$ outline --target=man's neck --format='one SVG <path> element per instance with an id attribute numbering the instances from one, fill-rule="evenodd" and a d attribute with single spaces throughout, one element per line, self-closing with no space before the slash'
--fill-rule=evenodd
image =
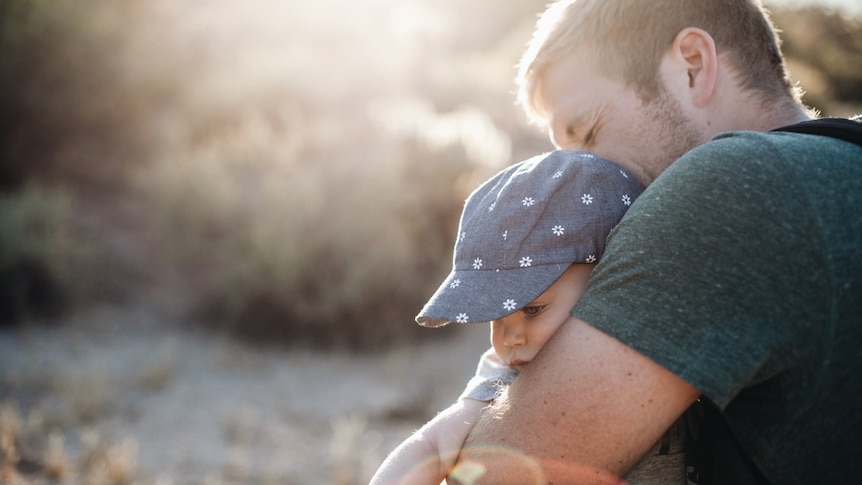
<path id="1" fill-rule="evenodd" d="M 816 113 L 807 109 L 795 100 L 788 98 L 772 102 L 763 102 L 750 95 L 741 97 L 729 103 L 723 103 L 713 125 L 713 136 L 721 132 L 734 131 L 753 131 L 764 132 L 814 118 Z"/>
<path id="2" fill-rule="evenodd" d="M 816 114 L 813 110 L 809 110 L 795 101 L 791 100 L 787 100 L 782 104 L 773 106 L 773 108 L 764 110 L 763 115 L 756 120 L 756 125 L 751 129 L 754 131 L 759 131 L 763 132 L 772 130 L 780 127 L 789 125 L 816 118 Z"/>

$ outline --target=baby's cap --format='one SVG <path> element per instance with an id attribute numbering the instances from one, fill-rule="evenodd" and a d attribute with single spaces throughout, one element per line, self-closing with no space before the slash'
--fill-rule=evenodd
<path id="1" fill-rule="evenodd" d="M 531 158 L 506 168 L 485 182 L 467 198 L 461 217 L 454 250 L 452 271 L 415 318 L 423 326 L 436 327 L 451 323 L 486 322 L 502 318 L 522 308 L 540 295 L 574 263 L 595 263 L 602 256 L 607 236 L 643 189 L 634 176 L 616 164 L 588 152 L 559 150 Z"/>

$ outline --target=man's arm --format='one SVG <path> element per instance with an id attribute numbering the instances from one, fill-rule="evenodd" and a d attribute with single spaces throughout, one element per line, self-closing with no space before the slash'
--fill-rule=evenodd
<path id="1" fill-rule="evenodd" d="M 615 339 L 574 317 L 570 317 L 510 388 L 506 399 L 485 412 L 471 432 L 459 457 L 458 467 L 474 470 L 478 467 L 484 473 L 475 484 L 524 484 L 528 483 L 579 484 L 618 483 L 618 478 L 626 473 L 700 394 L 696 388 Z"/>
<path id="2" fill-rule="evenodd" d="M 390 454 L 371 479 L 370 485 L 439 485 L 453 465 L 468 433 L 477 420 L 482 410 L 488 403 L 464 397 L 439 414 L 403 442 Z"/>

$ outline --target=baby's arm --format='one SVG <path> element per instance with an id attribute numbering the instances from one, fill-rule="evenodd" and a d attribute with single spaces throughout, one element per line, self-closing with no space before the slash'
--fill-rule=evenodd
<path id="1" fill-rule="evenodd" d="M 439 414 L 420 429 L 412 434 L 391 453 L 377 471 L 369 485 L 422 484 L 439 485 L 453 466 L 463 444 L 473 425 L 479 418 L 482 409 L 492 401 L 502 385 L 510 384 L 518 374 L 516 370 L 501 362 L 491 348 L 482 355 L 474 376 L 469 382 L 457 402 Z"/>
<path id="2" fill-rule="evenodd" d="M 445 410 L 440 413 L 400 444 L 384 461 L 371 480 L 370 485 L 424 485 L 438 485 L 443 481 L 456 460 L 464 441 L 487 403 L 476 399 L 462 398 Z"/>

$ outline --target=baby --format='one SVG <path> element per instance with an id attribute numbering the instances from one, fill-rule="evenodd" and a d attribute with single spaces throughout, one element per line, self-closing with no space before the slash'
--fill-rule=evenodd
<path id="1" fill-rule="evenodd" d="M 606 239 L 633 201 L 643 190 L 634 177 L 617 165 L 586 152 L 556 151 L 512 165 L 485 182 L 469 196 L 463 210 L 453 257 L 453 269 L 415 319 L 423 326 L 435 327 L 451 323 L 490 322 L 492 348 L 482 357 L 477 373 L 458 400 L 409 437 L 388 456 L 371 481 L 371 485 L 408 484 L 438 485 L 450 472 L 466 437 L 483 409 L 532 359 L 567 318 L 586 287 L 592 268 L 602 255 Z M 656 445 L 660 452 L 647 457 L 626 479 L 632 483 L 684 483 L 685 466 L 679 438 L 674 440 L 675 447 Z"/>

